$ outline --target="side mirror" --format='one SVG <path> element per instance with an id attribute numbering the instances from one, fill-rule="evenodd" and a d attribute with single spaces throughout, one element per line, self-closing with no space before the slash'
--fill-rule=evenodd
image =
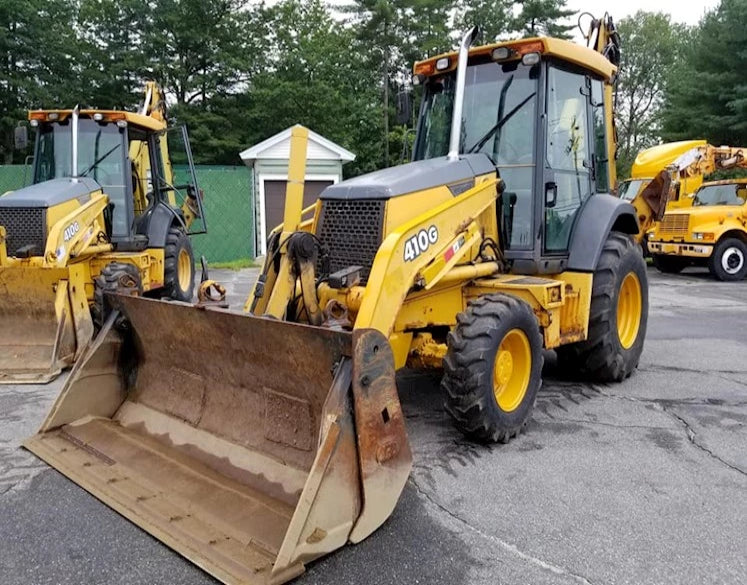
<path id="1" fill-rule="evenodd" d="M 412 92 L 406 89 L 402 89 L 397 93 L 396 100 L 396 119 L 398 124 L 403 125 L 408 125 L 412 118 L 413 100 Z"/>
<path id="2" fill-rule="evenodd" d="M 28 146 L 28 130 L 23 122 L 19 122 L 17 127 L 15 128 L 14 137 L 14 146 L 16 150 L 26 150 Z"/>

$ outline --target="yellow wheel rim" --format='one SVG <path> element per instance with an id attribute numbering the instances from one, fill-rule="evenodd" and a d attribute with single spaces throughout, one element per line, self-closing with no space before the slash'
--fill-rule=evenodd
<path id="1" fill-rule="evenodd" d="M 638 335 L 640 325 L 642 309 L 642 297 L 640 281 L 635 273 L 631 272 L 625 276 L 620 289 L 617 306 L 617 321 L 618 337 L 623 348 L 628 349 L 633 346 Z"/>
<path id="2" fill-rule="evenodd" d="M 179 253 L 178 258 L 178 279 L 179 285 L 182 291 L 188 291 L 192 278 L 192 269 L 190 256 L 186 249 L 182 249 Z"/>
<path id="3" fill-rule="evenodd" d="M 497 404 L 505 412 L 514 411 L 523 401 L 529 384 L 532 365 L 531 349 L 528 338 L 521 329 L 512 329 L 504 337 L 496 354 L 493 372 L 493 380 L 494 396 Z"/>

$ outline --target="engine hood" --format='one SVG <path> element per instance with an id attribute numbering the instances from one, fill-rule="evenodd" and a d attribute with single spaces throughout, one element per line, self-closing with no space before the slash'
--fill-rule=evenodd
<path id="1" fill-rule="evenodd" d="M 458 160 L 452 160 L 442 157 L 410 163 L 377 171 L 338 183 L 327 188 L 320 195 L 320 199 L 386 199 L 445 185 L 454 185 L 488 173 L 495 172 L 496 168 L 487 155 L 482 154 L 462 155 Z"/>
<path id="2" fill-rule="evenodd" d="M 48 208 L 71 200 L 76 199 L 82 204 L 90 200 L 91 193 L 101 189 L 97 182 L 90 178 L 80 178 L 75 181 L 70 178 L 58 178 L 28 186 L 12 192 L 0 197 L 0 208 Z"/>

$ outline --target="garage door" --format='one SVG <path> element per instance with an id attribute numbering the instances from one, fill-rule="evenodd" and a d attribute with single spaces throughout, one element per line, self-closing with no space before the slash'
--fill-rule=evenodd
<path id="1" fill-rule="evenodd" d="M 286 182 L 282 181 L 264 180 L 265 216 L 265 234 L 269 234 L 274 227 L 282 223 L 285 203 Z M 331 181 L 306 181 L 304 185 L 304 199 L 303 208 L 307 207 L 313 203 L 324 189 L 334 183 Z"/>

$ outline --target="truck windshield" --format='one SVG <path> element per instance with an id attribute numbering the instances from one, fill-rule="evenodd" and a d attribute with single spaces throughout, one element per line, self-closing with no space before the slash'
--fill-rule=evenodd
<path id="1" fill-rule="evenodd" d="M 649 181 L 648 179 L 630 179 L 620 183 L 619 188 L 619 198 L 628 201 L 632 201 L 641 190 Z"/>
<path id="2" fill-rule="evenodd" d="M 743 183 L 732 184 L 726 184 L 705 186 L 698 190 L 693 200 L 693 206 L 737 205 L 744 205 L 747 201 L 747 184 Z"/>
<path id="3" fill-rule="evenodd" d="M 535 129 L 537 117 L 537 93 L 540 68 L 536 66 L 525 66 L 517 62 L 502 64 L 490 62 L 468 66 L 467 71 L 460 146 L 460 153 L 483 152 L 492 158 L 506 184 L 506 192 L 516 195 L 509 248 L 532 248 L 532 191 L 535 162 Z M 424 102 L 413 160 L 423 160 L 443 156 L 448 153 L 456 74 L 452 73 L 430 79 L 425 87 Z"/>
<path id="4" fill-rule="evenodd" d="M 102 185 L 122 184 L 124 176 L 124 159 L 122 150 L 124 139 L 120 129 L 114 124 L 100 124 L 90 119 L 80 118 L 79 123 L 78 160 L 78 175 L 91 177 Z M 40 125 L 34 169 L 34 182 L 37 183 L 56 178 L 70 177 L 72 172 L 72 130 L 71 119 L 67 118 L 64 122 Z"/>

